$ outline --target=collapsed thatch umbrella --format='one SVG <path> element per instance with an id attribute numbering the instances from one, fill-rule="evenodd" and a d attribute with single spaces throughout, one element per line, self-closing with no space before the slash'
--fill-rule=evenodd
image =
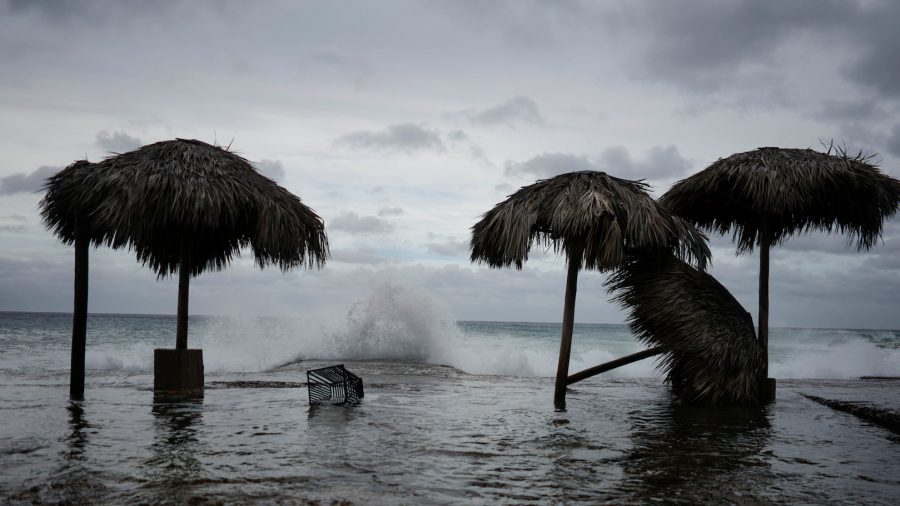
<path id="1" fill-rule="evenodd" d="M 794 149 L 766 147 L 720 159 L 706 169 L 675 184 L 659 201 L 671 211 L 691 221 L 702 229 L 723 233 L 732 231 L 739 253 L 751 252 L 756 245 L 760 250 L 758 338 L 764 354 L 763 379 L 768 375 L 768 301 L 769 247 L 796 233 L 817 230 L 846 232 L 859 250 L 871 248 L 880 237 L 883 221 L 897 211 L 900 200 L 900 181 L 883 174 L 865 155 L 849 156 L 842 149 L 836 154 L 819 152 L 809 149 Z"/>
<path id="2" fill-rule="evenodd" d="M 598 171 L 585 171 L 564 174 L 524 187 L 483 215 L 482 219 L 472 227 L 471 260 L 497 268 L 512 266 L 521 269 L 533 244 L 544 245 L 567 255 L 568 268 L 560 352 L 554 399 L 557 407 L 564 408 L 574 314 L 578 271 L 583 268 L 605 271 L 622 265 L 627 255 L 638 251 L 665 250 L 692 261 L 703 268 L 709 257 L 709 250 L 701 233 L 657 204 L 647 193 L 647 185 L 641 182 L 619 179 Z"/>
<path id="3" fill-rule="evenodd" d="M 328 255 L 328 244 L 322 219 L 295 196 L 255 170 L 247 160 L 225 149 L 195 140 L 177 139 L 147 145 L 136 150 L 111 157 L 97 164 L 75 164 L 48 179 L 41 213 L 47 226 L 66 244 L 79 241 L 78 226 L 79 218 L 87 225 L 89 241 L 95 245 L 104 244 L 113 248 L 133 247 L 139 260 L 162 277 L 179 272 L 179 288 L 176 349 L 187 349 L 188 280 L 209 268 L 222 270 L 242 247 L 251 246 L 258 267 L 276 264 L 283 270 L 305 265 L 311 267 L 323 265 Z"/>
<path id="4" fill-rule="evenodd" d="M 758 401 L 759 375 L 764 365 L 764 358 L 755 336 L 752 318 L 734 297 L 714 278 L 669 255 L 645 255 L 629 262 L 615 271 L 606 283 L 610 291 L 616 293 L 615 299 L 630 310 L 629 326 L 638 339 L 651 346 L 660 346 L 666 352 L 658 364 L 666 373 L 666 378 L 683 402 L 689 404 L 753 404 Z"/>

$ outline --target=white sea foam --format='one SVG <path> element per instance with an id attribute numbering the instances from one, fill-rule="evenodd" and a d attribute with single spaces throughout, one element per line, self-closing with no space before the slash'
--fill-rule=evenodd
<path id="1" fill-rule="evenodd" d="M 556 371 L 558 340 L 554 334 L 549 341 L 528 339 L 511 333 L 477 333 L 469 336 L 461 330 L 450 311 L 419 288 L 384 283 L 373 287 L 368 295 L 352 305 L 342 322 L 329 322 L 300 319 L 271 320 L 268 325 L 230 320 L 208 327 L 198 343 L 208 342 L 205 353 L 207 367 L 212 370 L 260 370 L 292 360 L 311 359 L 342 360 L 387 360 L 448 365 L 472 374 L 532 376 L 554 376 Z M 612 352 L 601 340 L 594 339 L 589 342 L 576 342 L 572 357 L 571 371 L 576 371 L 621 356 Z M 655 375 L 651 361 L 645 361 L 611 372 L 612 377 L 642 377 Z M 632 352 L 642 348 L 636 343 L 629 343 Z M 242 333 L 258 336 L 254 339 L 237 335 Z"/>
<path id="2" fill-rule="evenodd" d="M 206 371 L 260 372 L 294 360 L 385 360 L 448 365 L 472 374 L 554 377 L 557 368 L 559 324 L 505 324 L 455 323 L 455 315 L 421 288 L 385 283 L 373 287 L 341 316 L 306 315 L 293 318 L 192 317 L 189 340 L 190 348 L 203 348 Z M 896 331 L 873 331 L 775 328 L 770 335 L 770 374 L 777 378 L 847 379 L 862 376 L 900 376 L 900 334 Z M 171 347 L 174 335 L 174 317 L 101 316 L 90 320 L 86 364 L 90 370 L 152 371 L 154 347 Z M 643 349 L 623 326 L 576 326 L 570 368 L 571 373 Z M 67 334 L 57 329 L 40 356 L 34 356 L 30 338 L 9 341 L 4 355 L 0 355 L 0 368 L 69 369 L 69 346 Z M 603 377 L 648 377 L 657 375 L 652 358 L 607 373 Z"/>
<path id="3" fill-rule="evenodd" d="M 777 378 L 838 379 L 848 379 L 866 375 L 873 376 L 900 376 L 900 350 L 880 347 L 867 340 L 858 337 L 849 341 L 833 344 L 811 344 L 802 342 L 770 351 L 770 375 Z"/>

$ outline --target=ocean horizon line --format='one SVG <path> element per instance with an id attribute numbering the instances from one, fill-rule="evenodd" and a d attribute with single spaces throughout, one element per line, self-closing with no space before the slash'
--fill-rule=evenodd
<path id="1" fill-rule="evenodd" d="M 900 329 L 888 328 L 848 327 L 817 327 L 795 326 L 770 326 L 770 328 L 793 330 L 801 329 L 808 330 L 837 330 L 860 331 L 900 331 Z M 457 319 L 453 323 L 523 324 L 546 325 L 561 325 L 561 321 L 483 320 Z M 288 316 L 258 315 L 241 315 L 191 314 L 190 317 L 215 318 L 258 318 L 290 320 L 296 318 Z M 176 314 L 156 313 L 140 313 L 88 312 L 89 316 L 118 316 L 141 317 L 159 317 L 176 318 Z M 33 311 L 11 310 L 0 310 L 0 315 L 23 314 L 72 315 L 72 312 L 60 311 Z M 628 326 L 626 322 L 619 323 L 599 322 L 580 322 L 576 321 L 574 325 L 589 326 Z"/>

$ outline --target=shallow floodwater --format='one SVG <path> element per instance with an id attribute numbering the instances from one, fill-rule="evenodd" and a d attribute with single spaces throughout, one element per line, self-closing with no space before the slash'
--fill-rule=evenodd
<path id="1" fill-rule="evenodd" d="M 68 400 L 68 338 L 70 315 L 0 314 L 0 503 L 169 503 L 474 504 L 719 503 L 896 504 L 900 501 L 900 435 L 809 400 L 801 394 L 860 402 L 900 411 L 900 381 L 857 378 L 866 375 L 896 375 L 897 331 L 779 330 L 774 333 L 778 362 L 779 380 L 777 401 L 764 408 L 679 408 L 649 363 L 573 385 L 565 413 L 553 410 L 551 369 L 558 328 L 550 324 L 463 323 L 449 326 L 397 325 L 403 319 L 389 314 L 385 322 L 360 316 L 342 329 L 320 332 L 320 341 L 281 329 L 285 324 L 263 319 L 244 324 L 226 319 L 192 318 L 192 339 L 202 342 L 207 366 L 205 396 L 191 399 L 153 397 L 150 349 L 174 342 L 173 317 L 92 316 L 89 325 L 87 389 L 83 402 Z M 305 385 L 305 370 L 341 362 L 365 380 L 366 396 L 358 406 L 309 406 Z M 638 349 L 623 326 L 578 326 L 574 362 L 593 363 Z M 834 377 L 802 379 L 811 372 Z"/>
<path id="2" fill-rule="evenodd" d="M 888 431 L 807 400 L 800 392 L 835 398 L 859 391 L 873 399 L 898 398 L 898 382 L 882 381 L 781 382 L 777 402 L 764 409 L 700 409 L 674 406 L 666 388 L 656 379 L 591 381 L 571 390 L 566 413 L 552 410 L 552 387 L 547 379 L 467 375 L 451 368 L 382 362 L 346 363 L 366 380 L 366 396 L 360 406 L 308 406 L 305 388 L 296 387 L 305 370 L 321 363 L 300 363 L 262 374 L 211 374 L 202 399 L 154 399 L 148 374 L 104 374 L 92 376 L 85 401 L 69 402 L 64 374 L 42 379 L 24 374 L 3 384 L 0 437 L 0 497 L 9 502 L 137 503 L 278 502 L 346 500 L 357 504 L 486 503 L 572 503 L 672 501 L 895 504 L 900 496 L 900 439 Z"/>

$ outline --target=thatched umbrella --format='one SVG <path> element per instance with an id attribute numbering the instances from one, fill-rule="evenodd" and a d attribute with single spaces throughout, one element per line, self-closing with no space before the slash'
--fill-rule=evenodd
<path id="1" fill-rule="evenodd" d="M 837 231 L 849 234 L 848 241 L 856 243 L 858 249 L 869 249 L 880 237 L 884 220 L 897 212 L 900 199 L 900 181 L 883 174 L 865 155 L 850 156 L 844 151 L 822 153 L 809 149 L 794 149 L 766 147 L 720 159 L 704 170 L 675 184 L 659 201 L 671 211 L 691 221 L 702 229 L 722 233 L 732 231 L 739 253 L 751 252 L 756 245 L 760 249 L 758 338 L 764 354 L 765 366 L 761 372 L 764 379 L 768 374 L 768 302 L 769 248 L 793 234 L 810 230 Z"/>
<path id="2" fill-rule="evenodd" d="M 665 250 L 696 263 L 703 268 L 710 255 L 703 234 L 662 207 L 647 194 L 647 185 L 642 182 L 619 179 L 598 171 L 584 171 L 564 174 L 524 187 L 483 215 L 482 219 L 472 227 L 471 261 L 484 263 L 495 268 L 514 266 L 521 269 L 533 244 L 549 247 L 567 256 L 568 266 L 561 342 L 554 400 L 558 408 L 564 408 L 571 343 L 578 272 L 582 268 L 604 271 L 621 266 L 629 254 L 639 251 Z"/>
<path id="3" fill-rule="evenodd" d="M 647 345 L 661 347 L 665 353 L 658 364 L 666 373 L 666 378 L 683 402 L 689 404 L 755 404 L 759 399 L 759 375 L 764 366 L 764 358 L 755 336 L 752 318 L 734 297 L 711 275 L 700 271 L 670 255 L 647 255 L 633 259 L 617 270 L 606 283 L 610 290 L 616 293 L 615 299 L 630 310 L 628 322 L 633 333 Z"/>
<path id="4" fill-rule="evenodd" d="M 78 195 L 81 190 L 79 183 L 86 172 L 95 166 L 86 160 L 79 160 L 68 166 L 50 178 L 44 186 L 48 194 L 41 202 L 41 213 L 45 220 L 51 215 L 66 218 L 59 222 L 55 233 L 67 244 L 74 244 L 75 252 L 73 321 L 70 375 L 70 397 L 77 399 L 83 398 L 85 371 L 85 355 L 88 295 L 88 276 L 89 266 L 88 249 L 91 242 L 96 246 L 100 242 L 100 238 L 93 235 L 87 210 L 72 197 Z M 58 197 L 67 194 L 71 197 L 64 199 Z M 51 186 L 50 181 L 58 181 Z"/>
<path id="5" fill-rule="evenodd" d="M 96 164 L 73 166 L 48 179 L 46 195 L 40 204 L 45 223 L 65 243 L 79 242 L 76 217 L 81 216 L 89 225 L 89 241 L 114 248 L 133 247 L 139 261 L 153 269 L 161 278 L 179 272 L 179 287 L 176 350 L 187 349 L 188 281 L 208 268 L 222 270 L 242 247 L 251 247 L 258 267 L 276 264 L 283 270 L 305 265 L 311 267 L 323 265 L 328 255 L 328 244 L 322 220 L 297 197 L 256 171 L 247 160 L 225 149 L 195 140 L 177 139 L 148 145 L 127 153 L 116 155 Z"/>

